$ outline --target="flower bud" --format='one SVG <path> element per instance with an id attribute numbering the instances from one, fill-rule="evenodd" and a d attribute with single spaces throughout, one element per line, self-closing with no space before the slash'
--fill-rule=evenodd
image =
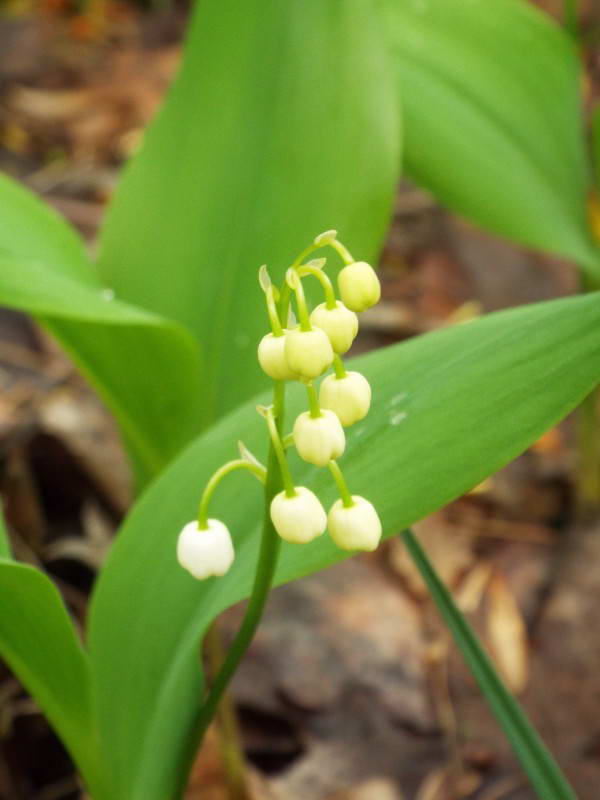
<path id="1" fill-rule="evenodd" d="M 343 378 L 339 378 L 335 375 L 329 375 L 321 382 L 319 394 L 319 403 L 321 408 L 331 410 L 336 414 L 343 426 L 349 426 L 363 419 L 369 411 L 371 399 L 371 386 L 365 377 L 357 372 L 349 371 Z"/>
<path id="2" fill-rule="evenodd" d="M 295 487 L 296 495 L 292 497 L 287 497 L 284 490 L 274 497 L 270 506 L 270 515 L 274 526 L 280 537 L 289 542 L 296 543 L 307 543 L 323 533 L 327 523 L 327 516 L 320 502 L 314 493 L 305 487 Z"/>
<path id="3" fill-rule="evenodd" d="M 342 300 L 347 307 L 354 311 L 361 312 L 374 305 L 379 301 L 381 292 L 380 282 L 373 268 L 366 262 L 353 262 L 343 268 L 338 275 L 338 286 Z"/>
<path id="4" fill-rule="evenodd" d="M 225 574 L 229 569 L 234 559 L 234 550 L 230 534 L 227 527 L 220 520 L 208 519 L 206 529 L 199 529 L 197 521 L 193 521 L 184 526 L 179 536 L 177 546 L 177 558 L 181 566 L 192 574 L 196 578 L 200 580 L 213 576 L 220 576 Z"/>
<path id="5" fill-rule="evenodd" d="M 287 332 L 285 336 L 285 357 L 291 370 L 302 378 L 310 380 L 322 374 L 332 364 L 334 356 L 331 344 L 326 333 L 321 328 L 316 327 L 308 331 L 303 331 L 298 328 Z"/>
<path id="6" fill-rule="evenodd" d="M 359 550 L 372 551 L 377 548 L 382 534 L 382 526 L 378 515 L 373 505 L 365 499 L 359 496 L 351 496 L 354 503 L 351 507 L 345 507 L 341 499 L 335 502 L 328 513 L 328 527 L 332 540 L 341 548 L 347 550 Z"/>
<path id="7" fill-rule="evenodd" d="M 331 343 L 334 352 L 341 354 L 345 353 L 350 347 L 358 331 L 358 320 L 355 313 L 349 309 L 337 300 L 335 309 L 328 309 L 325 303 L 318 305 L 310 315 L 310 323 L 325 331 Z"/>
<path id="8" fill-rule="evenodd" d="M 345 450 L 345 434 L 338 418 L 332 410 L 322 410 L 320 417 L 312 417 L 308 411 L 299 415 L 294 423 L 293 432 L 294 443 L 299 454 L 302 459 L 319 467 L 326 466 L 331 459 L 337 459 Z"/>
<path id="9" fill-rule="evenodd" d="M 292 380 L 298 377 L 290 368 L 284 354 L 286 336 L 276 336 L 271 332 L 262 338 L 258 346 L 258 359 L 261 367 L 268 376 L 275 380 Z"/>

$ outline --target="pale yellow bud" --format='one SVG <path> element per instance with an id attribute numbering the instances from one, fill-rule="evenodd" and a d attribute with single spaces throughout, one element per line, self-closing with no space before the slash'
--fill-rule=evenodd
<path id="1" fill-rule="evenodd" d="M 365 377 L 358 372 L 349 371 L 344 378 L 339 378 L 334 375 L 327 376 L 321 383 L 319 394 L 319 403 L 321 408 L 331 410 L 336 414 L 343 426 L 347 427 L 363 419 L 369 411 L 371 399 L 371 386 Z"/>
<path id="2" fill-rule="evenodd" d="M 299 415 L 294 423 L 293 432 L 294 443 L 299 454 L 302 459 L 319 467 L 326 466 L 331 459 L 336 459 L 343 454 L 345 447 L 345 435 L 340 422 L 335 413 L 329 410 L 322 410 L 321 415 L 315 418 L 311 417 L 310 412 L 305 412 Z"/>
<path id="3" fill-rule="evenodd" d="M 335 502 L 328 513 L 328 527 L 331 537 L 338 547 L 347 550 L 359 550 L 372 551 L 377 548 L 382 534 L 382 526 L 378 515 L 373 505 L 365 499 L 359 496 L 351 496 L 354 503 L 351 507 L 344 507 L 342 499 Z"/>
<path id="4" fill-rule="evenodd" d="M 358 319 L 355 313 L 349 309 L 341 302 L 337 301 L 334 309 L 328 309 L 325 303 L 318 305 L 310 315 L 310 323 L 325 331 L 335 352 L 341 354 L 345 353 L 350 347 L 358 331 Z"/>
<path id="5" fill-rule="evenodd" d="M 361 312 L 376 304 L 380 300 L 381 291 L 380 282 L 373 268 L 366 262 L 353 262 L 343 268 L 338 275 L 338 285 L 342 301 L 351 310 Z"/>
<path id="6" fill-rule="evenodd" d="M 177 558 L 181 566 L 189 572 L 196 578 L 200 580 L 213 576 L 222 576 L 228 571 L 234 559 L 234 550 L 230 534 L 227 527 L 220 520 L 208 519 L 206 529 L 199 529 L 197 521 L 193 521 L 184 526 L 179 536 L 177 546 Z"/>
<path id="7" fill-rule="evenodd" d="M 334 356 L 333 350 L 327 334 L 319 328 L 316 327 L 308 331 L 303 331 L 298 328 L 287 332 L 285 336 L 285 357 L 290 369 L 302 378 L 310 380 L 319 376 L 332 364 Z"/>
<path id="8" fill-rule="evenodd" d="M 298 377 L 291 369 L 285 356 L 285 342 L 286 336 L 276 336 L 271 332 L 262 338 L 258 346 L 258 358 L 260 365 L 267 375 L 275 380 L 292 380 Z"/>
<path id="9" fill-rule="evenodd" d="M 296 543 L 307 543 L 323 533 L 327 523 L 327 516 L 320 502 L 314 493 L 305 487 L 295 487 L 296 496 L 287 497 L 284 491 L 276 495 L 273 499 L 270 506 L 270 515 L 274 526 L 280 537 L 289 542 Z"/>

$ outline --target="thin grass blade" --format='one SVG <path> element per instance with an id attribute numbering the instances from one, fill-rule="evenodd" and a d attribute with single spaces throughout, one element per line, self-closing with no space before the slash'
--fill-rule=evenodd
<path id="1" fill-rule="evenodd" d="M 418 541 L 409 529 L 400 535 L 421 574 L 441 615 L 453 636 L 466 662 L 536 791 L 542 800 L 576 800 L 576 796 L 555 760 L 529 721 L 520 705 L 507 689 L 469 624 L 454 602 L 450 594 L 439 578 Z"/>

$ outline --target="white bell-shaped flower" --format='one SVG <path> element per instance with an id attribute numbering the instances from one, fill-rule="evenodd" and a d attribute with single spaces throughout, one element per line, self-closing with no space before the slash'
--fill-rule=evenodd
<path id="1" fill-rule="evenodd" d="M 285 356 L 285 344 L 286 336 L 276 336 L 271 332 L 262 338 L 258 346 L 258 359 L 261 367 L 268 376 L 275 380 L 292 380 L 298 377 L 291 369 Z"/>
<path id="2" fill-rule="evenodd" d="M 350 371 L 343 377 L 339 378 L 335 375 L 329 375 L 321 383 L 319 393 L 319 403 L 321 408 L 331 410 L 336 414 L 343 426 L 347 427 L 363 419 L 369 411 L 371 400 L 371 387 L 366 378 L 358 372 Z"/>
<path id="3" fill-rule="evenodd" d="M 193 521 L 184 526 L 179 536 L 177 544 L 177 558 L 181 566 L 192 574 L 195 578 L 202 580 L 212 576 L 222 576 L 229 570 L 235 556 L 232 540 L 227 526 L 219 520 L 209 518 L 206 529 L 199 529 L 197 521 Z"/>
<path id="4" fill-rule="evenodd" d="M 295 487 L 295 496 L 289 498 L 283 490 L 273 498 L 270 507 L 270 514 L 274 527 L 281 538 L 292 543 L 307 543 L 323 533 L 326 529 L 327 519 L 326 512 L 315 494 L 305 487 Z"/>
<path id="5" fill-rule="evenodd" d="M 381 288 L 379 280 L 374 270 L 367 262 L 360 261 L 351 263 L 343 268 L 338 275 L 338 286 L 342 300 L 347 307 L 353 311 L 361 312 L 376 304 L 380 300 Z"/>
<path id="6" fill-rule="evenodd" d="M 298 328 L 287 332 L 285 336 L 285 357 L 290 369 L 299 376 L 307 380 L 311 380 L 322 374 L 333 362 L 334 354 L 330 341 L 326 333 L 319 328 L 315 327 L 308 331 L 304 331 Z"/>
<path id="7" fill-rule="evenodd" d="M 335 353 L 342 354 L 347 352 L 358 332 L 358 319 L 355 313 L 349 309 L 341 302 L 337 300 L 335 308 L 329 309 L 325 303 L 318 305 L 312 312 L 310 316 L 310 323 L 326 332 Z"/>
<path id="8" fill-rule="evenodd" d="M 293 436 L 296 449 L 303 460 L 320 467 L 326 466 L 331 459 L 336 459 L 343 454 L 345 447 L 345 435 L 339 419 L 333 411 L 322 409 L 320 417 L 312 417 L 310 412 L 304 412 L 297 417 L 293 427 Z"/>
<path id="9" fill-rule="evenodd" d="M 380 541 L 382 530 L 381 522 L 375 508 L 369 501 L 362 497 L 352 495 L 353 505 L 345 508 L 341 499 L 335 502 L 328 513 L 328 527 L 331 537 L 338 547 L 345 550 L 357 550 L 372 551 L 376 549 Z"/>

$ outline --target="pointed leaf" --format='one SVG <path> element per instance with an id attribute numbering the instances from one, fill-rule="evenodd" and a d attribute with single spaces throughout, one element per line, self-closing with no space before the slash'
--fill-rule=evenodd
<path id="1" fill-rule="evenodd" d="M 403 101 L 406 169 L 416 182 L 430 189 L 444 204 L 490 230 L 533 247 L 561 254 L 600 274 L 600 258 L 589 236 L 586 207 L 589 180 L 580 95 L 582 76 L 578 52 L 572 39 L 545 14 L 522 0 L 389 0 L 385 4 L 388 33 Z"/>
<path id="2" fill-rule="evenodd" d="M 593 294 L 503 312 L 430 334 L 352 361 L 372 382 L 375 403 L 367 419 L 349 430 L 347 449 L 341 462 L 352 492 L 369 497 L 379 510 L 387 537 L 457 497 L 516 456 L 575 406 L 600 379 L 600 351 L 598 347 L 599 297 Z M 181 527 L 195 516 L 200 491 L 213 470 L 234 456 L 239 437 L 262 460 L 266 453 L 265 423 L 255 412 L 255 403 L 268 400 L 264 395 L 231 414 L 192 445 L 147 492 L 127 520 L 96 588 L 91 615 L 90 645 L 97 690 L 101 732 L 115 780 L 114 798 L 153 800 L 171 796 L 197 710 L 201 687 L 198 647 L 202 633 L 220 610 L 246 596 L 252 581 L 263 509 L 260 489 L 247 475 L 232 477 L 220 487 L 210 514 L 226 521 L 232 531 L 237 554 L 232 570 L 223 578 L 198 584 L 177 565 L 174 546 Z M 347 556 L 324 535 L 309 545 L 284 545 L 276 579 L 280 583 L 309 574 Z M 292 466 L 297 483 L 316 490 L 326 506 L 336 497 L 328 472 L 314 469 L 294 458 Z M 297 386 L 285 429 L 307 400 Z"/>
<path id="3" fill-rule="evenodd" d="M 504 685 L 467 621 L 453 601 L 452 597 L 437 575 L 418 541 L 410 531 L 404 531 L 402 537 L 429 588 L 431 595 L 498 721 L 505 733 L 539 797 L 545 800 L 575 800 L 575 795 L 558 766 L 517 702 Z"/>
<path id="4" fill-rule="evenodd" d="M 372 2 L 357 0 L 333 3 L 316 0 L 254 0 L 242 14 L 237 0 L 204 0 L 198 4 L 190 26 L 182 69 L 161 112 L 149 129 L 139 155 L 132 160 L 119 187 L 103 233 L 100 266 L 105 281 L 122 298 L 181 322 L 195 333 L 206 353 L 210 420 L 267 385 L 265 376 L 253 369 L 255 347 L 269 327 L 261 299 L 248 303 L 248 296 L 256 297 L 257 270 L 264 262 L 278 282 L 294 257 L 320 232 L 332 227 L 367 259 L 375 257 L 385 235 L 399 171 L 397 98 Z"/>
<path id="5" fill-rule="evenodd" d="M 100 773 L 98 767 L 91 708 L 89 664 L 58 592 L 49 579 L 40 571 L 30 566 L 0 558 L 0 608 L 4 609 L 0 617 L 0 654 L 38 703 L 78 764 L 90 789 L 100 786 Z"/>
<path id="6" fill-rule="evenodd" d="M 197 346 L 190 335 L 178 325 L 137 308 L 110 298 L 97 283 L 85 283 L 42 261 L 34 261 L 0 254 L 0 303 L 34 314 L 58 339 L 115 414 L 134 463 L 139 485 L 154 476 L 199 429 L 200 384 Z"/>
<path id="7" fill-rule="evenodd" d="M 31 192 L 7 176 L 0 173 L 0 204 L 2 211 L 0 218 L 0 253 L 10 254 L 30 260 L 46 261 L 53 264 L 55 271 L 66 277 L 77 278 L 81 282 L 92 286 L 96 285 L 97 280 L 90 262 L 86 255 L 83 242 L 75 231 L 63 218 Z"/>
<path id="8" fill-rule="evenodd" d="M 114 413 L 119 423 L 141 486 L 158 472 L 178 450 L 199 432 L 202 406 L 198 347 L 187 331 L 171 321 L 113 299 L 114 290 L 103 287 L 75 231 L 32 193 L 5 176 L 0 176 L 0 196 L 3 212 L 0 222 L 0 304 L 31 313 L 55 335 Z"/>

